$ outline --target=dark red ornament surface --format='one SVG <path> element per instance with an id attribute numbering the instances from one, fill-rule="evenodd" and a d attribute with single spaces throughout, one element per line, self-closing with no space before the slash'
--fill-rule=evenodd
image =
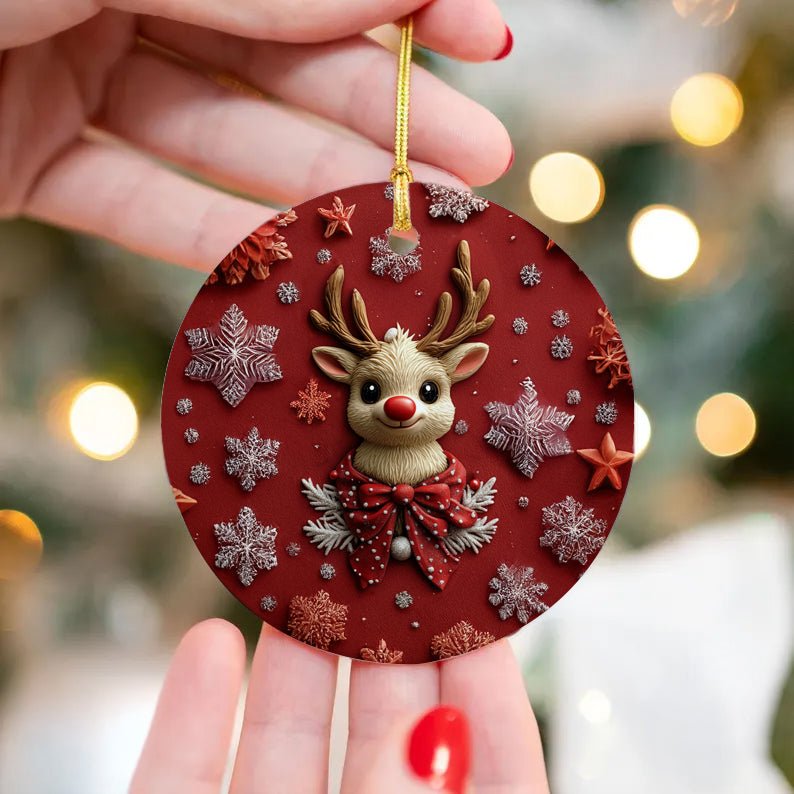
<path id="1" fill-rule="evenodd" d="M 532 566 L 536 581 L 547 583 L 543 601 L 550 607 L 575 584 L 588 565 L 560 561 L 550 548 L 541 547 L 542 509 L 571 496 L 612 527 L 630 476 L 631 463 L 621 466 L 622 491 L 609 486 L 587 493 L 593 466 L 574 452 L 599 447 L 608 430 L 619 450 L 633 450 L 633 393 L 628 380 L 609 388 L 609 373 L 598 374 L 588 357 L 594 345 L 591 328 L 601 322 L 604 303 L 583 272 L 557 245 L 547 250 L 548 238 L 529 223 L 493 203 L 459 223 L 449 217 L 432 218 L 427 212 L 432 200 L 423 185 L 411 185 L 413 219 L 421 237 L 422 269 L 399 282 L 371 273 L 371 236 L 381 235 L 392 224 L 392 202 L 384 196 L 384 183 L 352 188 L 317 198 L 295 208 L 297 219 L 277 229 L 292 257 L 270 262 L 270 277 L 244 279 L 230 286 L 219 271 L 214 283 L 205 285 L 199 292 L 182 325 L 170 358 L 163 394 L 163 449 L 172 486 L 195 501 L 182 515 L 200 552 L 229 591 L 264 620 L 285 632 L 288 628 L 289 606 L 295 596 L 311 597 L 323 589 L 332 602 L 346 606 L 345 639 L 331 642 L 329 650 L 358 659 L 363 657 L 394 661 L 398 654 L 376 653 L 383 639 L 390 652 L 402 652 L 401 662 L 429 662 L 432 640 L 462 621 L 499 639 L 522 627 L 515 615 L 502 621 L 497 607 L 488 602 L 499 564 Z M 451 431 L 439 441 L 464 464 L 470 481 L 496 477 L 496 502 L 488 509 L 488 517 L 500 519 L 494 539 L 478 553 L 466 551 L 443 592 L 431 586 L 414 561 L 390 561 L 382 582 L 361 590 L 348 562 L 349 552 L 336 550 L 325 555 L 304 535 L 303 526 L 318 517 L 301 491 L 301 479 L 330 483 L 329 473 L 359 441 L 345 420 L 348 387 L 324 377 L 311 359 L 311 348 L 338 344 L 308 322 L 311 308 L 324 311 L 323 292 L 328 275 L 344 263 L 346 275 L 342 302 L 349 318 L 350 296 L 354 287 L 362 293 L 373 330 L 379 339 L 397 323 L 421 337 L 435 312 L 438 295 L 445 289 L 453 294 L 453 325 L 461 308 L 449 271 L 456 263 L 456 249 L 461 240 L 469 241 L 475 285 L 486 276 L 491 282 L 491 294 L 482 314 L 495 314 L 495 323 L 485 333 L 468 341 L 487 342 L 491 350 L 487 361 L 476 375 L 452 387 L 457 420 L 464 419 L 469 429 L 462 435 Z M 184 331 L 214 325 L 236 303 L 250 324 L 271 324 L 280 330 L 273 350 L 284 377 L 269 383 L 255 383 L 235 409 L 223 399 L 214 384 L 190 379 L 183 373 L 192 356 Z M 532 478 L 522 475 L 507 453 L 496 449 L 483 439 L 492 424 L 483 406 L 492 401 L 514 404 L 522 394 L 522 380 L 532 378 L 541 403 L 576 416 L 566 434 L 573 452 L 559 457 L 546 458 Z M 218 569 L 214 560 L 219 548 L 213 526 L 236 520 L 242 507 L 252 507 L 260 524 L 276 527 L 276 567 L 258 572 L 249 586 L 243 586 L 234 570 Z M 224 470 L 226 437 L 244 438 L 254 426 L 263 437 L 279 440 L 278 475 L 259 481 L 249 494 Z M 331 396 L 324 419 L 300 420 L 292 404 L 309 381 Z M 323 237 L 327 224 L 317 209 L 331 207 L 337 194 L 345 206 L 357 205 L 350 222 L 353 233 Z M 564 333 L 574 343 L 570 359 L 556 360 L 550 353 L 551 339 Z M 614 401 L 619 418 L 609 426 L 595 422 L 596 405 Z M 526 288 L 518 277 L 522 266 L 534 263 L 542 274 L 540 285 Z M 300 291 L 300 301 L 283 304 L 277 295 L 278 284 L 293 281 Z M 201 486 L 190 481 L 191 467 L 200 462 L 210 467 L 210 480 Z M 564 329 L 552 325 L 551 315 L 559 308 L 571 315 Z M 411 606 L 400 610 L 394 595 L 406 590 L 413 599 Z M 337 572 L 331 580 L 321 578 L 320 565 L 331 562 Z M 581 391 L 581 404 L 567 405 L 566 394 L 571 388 Z M 512 328 L 516 317 L 526 318 L 529 328 L 520 336 Z M 176 410 L 177 400 L 188 398 L 193 404 L 185 416 Z M 277 604 L 271 612 L 261 609 L 262 597 L 273 596 Z M 188 428 L 196 428 L 200 438 L 194 444 L 183 437 Z M 329 249 L 333 258 L 325 264 L 318 263 L 319 249 Z M 285 546 L 297 542 L 300 553 L 289 556 Z"/>

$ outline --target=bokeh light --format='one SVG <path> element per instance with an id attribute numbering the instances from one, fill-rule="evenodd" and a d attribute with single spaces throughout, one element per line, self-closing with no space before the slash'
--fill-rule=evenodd
<path id="1" fill-rule="evenodd" d="M 547 155 L 537 161 L 530 172 L 529 185 L 532 197 L 539 210 L 545 215 L 553 220 L 566 223 L 573 223 L 585 221 L 595 215 L 602 205 L 605 191 L 603 178 L 600 171 L 589 159 L 571 152 L 555 152 Z"/>
<path id="2" fill-rule="evenodd" d="M 696 434 L 701 445 L 712 455 L 723 457 L 738 455 L 749 447 L 755 437 L 756 429 L 756 418 L 752 408 L 744 399 L 736 394 L 727 392 L 714 395 L 705 401 L 699 409 L 696 420 Z"/>
<path id="3" fill-rule="evenodd" d="M 735 84 L 728 78 L 722 75 L 713 73 L 701 73 L 693 76 L 686 80 L 674 94 L 670 108 L 671 120 L 676 131 L 685 140 L 695 145 L 704 147 L 717 145 L 734 133 L 741 123 L 744 108 L 742 96 Z"/>
<path id="4" fill-rule="evenodd" d="M 656 279 L 667 280 L 679 277 L 689 270 L 697 258 L 700 248 L 700 237 L 696 226 L 686 214 L 674 207 L 663 205 L 653 205 L 642 210 L 634 217 L 629 229 L 629 245 L 631 254 L 638 268 L 646 274 Z"/>
<path id="5" fill-rule="evenodd" d="M 739 3 L 739 0 L 673 0 L 673 6 L 676 12 L 683 18 L 695 20 L 705 27 L 722 24 L 732 17 Z"/>
<path id="6" fill-rule="evenodd" d="M 584 719 L 592 724 L 602 724 L 608 722 L 611 716 L 612 710 L 611 702 L 605 693 L 597 689 L 590 689 L 584 693 L 578 704 L 578 708 Z"/>
<path id="7" fill-rule="evenodd" d="M 23 578 L 36 569 L 41 558 L 43 547 L 43 542 L 41 534 L 36 524 L 30 517 L 23 513 L 15 510 L 0 510 L 0 579 L 9 580 L 17 580 Z"/>
<path id="8" fill-rule="evenodd" d="M 88 385 L 78 391 L 72 401 L 69 412 L 69 427 L 73 440 L 81 451 L 90 457 L 100 460 L 113 460 L 127 453 L 136 440 L 138 432 L 138 419 L 135 407 L 128 395 L 119 387 L 109 383 L 97 382 Z"/>
<path id="9" fill-rule="evenodd" d="M 645 452 L 649 445 L 652 434 L 652 429 L 649 416 L 646 411 L 639 403 L 634 402 L 634 450 L 635 460 L 640 458 Z"/>

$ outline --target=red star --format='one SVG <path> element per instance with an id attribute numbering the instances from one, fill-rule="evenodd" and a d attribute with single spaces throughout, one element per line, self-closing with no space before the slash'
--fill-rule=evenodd
<path id="1" fill-rule="evenodd" d="M 340 197 L 335 196 L 330 209 L 319 208 L 318 212 L 327 222 L 324 237 L 329 238 L 340 230 L 347 235 L 352 236 L 353 232 L 350 224 L 350 220 L 356 208 L 355 204 L 345 207 Z"/>
<path id="2" fill-rule="evenodd" d="M 612 435 L 608 432 L 604 435 L 599 449 L 585 449 L 577 450 L 577 454 L 593 465 L 595 468 L 587 490 L 592 491 L 598 488 L 607 479 L 614 489 L 621 490 L 622 486 L 622 479 L 617 469 L 633 459 L 634 455 L 629 452 L 617 450 Z"/>
<path id="3" fill-rule="evenodd" d="M 546 251 L 548 251 L 557 246 L 554 240 L 550 237 L 548 237 L 547 240 Z"/>

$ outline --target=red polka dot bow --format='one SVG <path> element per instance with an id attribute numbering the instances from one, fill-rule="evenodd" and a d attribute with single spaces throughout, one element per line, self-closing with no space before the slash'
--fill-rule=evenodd
<path id="1" fill-rule="evenodd" d="M 449 464 L 443 472 L 416 485 L 401 484 L 393 485 L 379 483 L 356 470 L 353 465 L 353 452 L 350 452 L 331 475 L 336 485 L 347 525 L 357 536 L 359 542 L 350 555 L 350 564 L 362 588 L 381 583 L 391 556 L 404 559 L 413 557 L 428 580 L 438 589 L 443 590 L 460 559 L 445 548 L 444 541 L 451 527 L 470 528 L 476 521 L 476 513 L 461 503 L 466 481 L 466 469 L 449 453 L 445 453 Z M 407 538 L 406 555 L 402 557 L 402 537 Z"/>

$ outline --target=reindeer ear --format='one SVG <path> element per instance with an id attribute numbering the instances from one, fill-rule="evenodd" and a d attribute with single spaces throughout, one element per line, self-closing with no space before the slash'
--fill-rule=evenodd
<path id="1" fill-rule="evenodd" d="M 316 364 L 325 375 L 338 382 L 349 383 L 351 379 L 351 375 L 360 360 L 358 356 L 342 348 L 322 346 L 314 348 L 311 353 Z"/>
<path id="2" fill-rule="evenodd" d="M 489 353 L 489 346 L 483 343 L 467 343 L 458 345 L 440 358 L 440 362 L 449 375 L 453 384 L 463 380 L 475 374 L 485 362 Z"/>

